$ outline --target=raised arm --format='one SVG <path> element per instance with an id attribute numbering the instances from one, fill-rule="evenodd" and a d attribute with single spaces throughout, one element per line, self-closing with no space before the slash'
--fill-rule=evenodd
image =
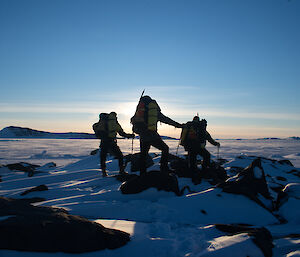
<path id="1" fill-rule="evenodd" d="M 169 125 L 173 126 L 177 128 L 182 128 L 182 125 L 179 123 L 164 115 L 160 112 L 158 114 L 158 121 L 162 122 Z"/>

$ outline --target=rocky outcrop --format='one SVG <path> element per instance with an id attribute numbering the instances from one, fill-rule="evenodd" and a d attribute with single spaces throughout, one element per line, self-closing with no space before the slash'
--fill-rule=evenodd
<path id="1" fill-rule="evenodd" d="M 244 195 L 253 200 L 262 206 L 270 210 L 272 207 L 265 205 L 267 200 L 271 206 L 272 204 L 272 198 L 269 192 L 268 186 L 266 180 L 264 171 L 261 162 L 260 158 L 256 158 L 250 165 L 235 176 L 229 179 L 224 182 L 217 185 L 219 187 L 225 192 L 230 193 L 236 194 L 240 194 Z M 264 198 L 264 201 L 261 199 Z"/>
<path id="2" fill-rule="evenodd" d="M 48 207 L 39 207 L 31 205 L 27 200 L 17 200 L 8 198 L 0 197 L 0 216 L 4 217 L 0 221 L 0 249 L 16 250 L 23 251 L 54 252 L 79 253 L 94 251 L 105 249 L 113 249 L 118 248 L 126 244 L 130 239 L 129 234 L 118 230 L 108 229 L 97 223 L 88 220 L 82 217 L 68 214 L 66 210 Z"/>
<path id="3" fill-rule="evenodd" d="M 265 227 L 257 228 L 245 225 L 227 224 L 216 224 L 215 227 L 219 230 L 223 232 L 229 233 L 231 235 L 235 235 L 241 233 L 247 233 L 251 238 L 254 243 L 260 248 L 263 253 L 265 257 L 271 257 L 272 255 L 272 248 L 274 247 L 273 243 L 273 239 L 271 234 Z"/>
<path id="4" fill-rule="evenodd" d="M 140 171 L 140 153 L 137 153 L 133 154 L 129 154 L 125 156 L 124 155 L 124 159 L 126 164 L 130 162 L 131 164 L 131 172 L 135 172 Z M 150 155 L 148 153 L 146 160 L 146 168 L 147 168 L 151 167 L 154 163 Z"/>
<path id="5" fill-rule="evenodd" d="M 202 170 L 198 169 L 197 171 L 193 171 L 189 169 L 187 160 L 180 158 L 176 158 L 178 159 L 173 159 L 170 164 L 175 174 L 179 177 L 183 177 L 192 178 L 194 184 L 199 184 L 203 178 L 204 179 L 205 179 L 213 185 L 215 185 L 225 181 L 228 177 L 226 172 L 224 168 L 222 167 L 217 163 L 212 162 L 211 167 L 207 168 L 208 169 Z"/>
<path id="6" fill-rule="evenodd" d="M 165 190 L 163 191 L 173 192 L 177 195 L 182 195 L 182 191 L 184 191 L 179 189 L 177 177 L 173 174 L 170 174 L 158 171 L 150 171 L 145 174 L 141 176 L 137 176 L 123 183 L 120 187 L 121 192 L 124 194 L 134 194 L 139 193 L 150 188 L 155 188 L 159 190 Z"/>
<path id="7" fill-rule="evenodd" d="M 22 196 L 27 195 L 29 193 L 37 191 L 44 191 L 48 190 L 48 187 L 45 185 L 41 185 L 37 186 L 27 190 L 20 194 Z"/>
<path id="8" fill-rule="evenodd" d="M 275 209 L 277 210 L 285 203 L 290 199 L 288 198 L 295 198 L 300 200 L 300 183 L 288 183 L 283 189 L 278 192 L 278 195 L 276 200 Z"/>

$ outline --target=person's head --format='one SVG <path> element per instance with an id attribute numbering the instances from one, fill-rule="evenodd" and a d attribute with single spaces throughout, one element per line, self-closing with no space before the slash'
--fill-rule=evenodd
<path id="1" fill-rule="evenodd" d="M 194 116 L 193 121 L 195 122 L 199 122 L 200 120 L 199 116 Z"/>
<path id="2" fill-rule="evenodd" d="M 146 95 L 142 97 L 141 100 L 142 101 L 146 103 L 148 103 L 152 101 L 152 98 L 150 96 Z"/>
<path id="3" fill-rule="evenodd" d="M 100 113 L 99 116 L 99 120 L 103 120 L 103 119 L 107 118 L 108 114 L 106 113 Z"/>
<path id="4" fill-rule="evenodd" d="M 116 112 L 112 112 L 108 115 L 113 118 L 117 118 L 117 116 Z"/>

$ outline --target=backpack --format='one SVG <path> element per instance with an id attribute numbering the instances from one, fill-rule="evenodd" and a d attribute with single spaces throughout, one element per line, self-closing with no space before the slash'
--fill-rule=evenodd
<path id="1" fill-rule="evenodd" d="M 97 138 L 100 139 L 104 139 L 102 138 L 108 137 L 108 122 L 109 114 L 107 113 L 100 113 L 99 118 L 99 122 L 93 124 L 93 129 Z"/>
<path id="2" fill-rule="evenodd" d="M 140 130 L 146 130 L 157 131 L 157 126 L 159 107 L 156 101 L 152 99 L 148 96 L 143 96 L 140 100 L 137 106 L 137 108 L 135 114 L 131 119 L 131 123 L 133 124 L 133 131 L 138 134 L 142 131 Z"/>
<path id="3" fill-rule="evenodd" d="M 180 145 L 186 147 L 188 144 L 193 143 L 205 144 L 206 140 L 206 120 L 202 119 L 201 121 L 197 122 L 191 121 L 186 123 L 186 124 L 182 129 L 180 137 Z"/>

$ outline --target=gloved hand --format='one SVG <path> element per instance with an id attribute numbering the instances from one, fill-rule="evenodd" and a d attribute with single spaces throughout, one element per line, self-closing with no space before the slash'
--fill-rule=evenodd
<path id="1" fill-rule="evenodd" d="M 218 147 L 220 147 L 220 143 L 218 141 L 216 145 Z"/>
<path id="2" fill-rule="evenodd" d="M 135 134 L 128 134 L 128 138 L 135 138 Z"/>

